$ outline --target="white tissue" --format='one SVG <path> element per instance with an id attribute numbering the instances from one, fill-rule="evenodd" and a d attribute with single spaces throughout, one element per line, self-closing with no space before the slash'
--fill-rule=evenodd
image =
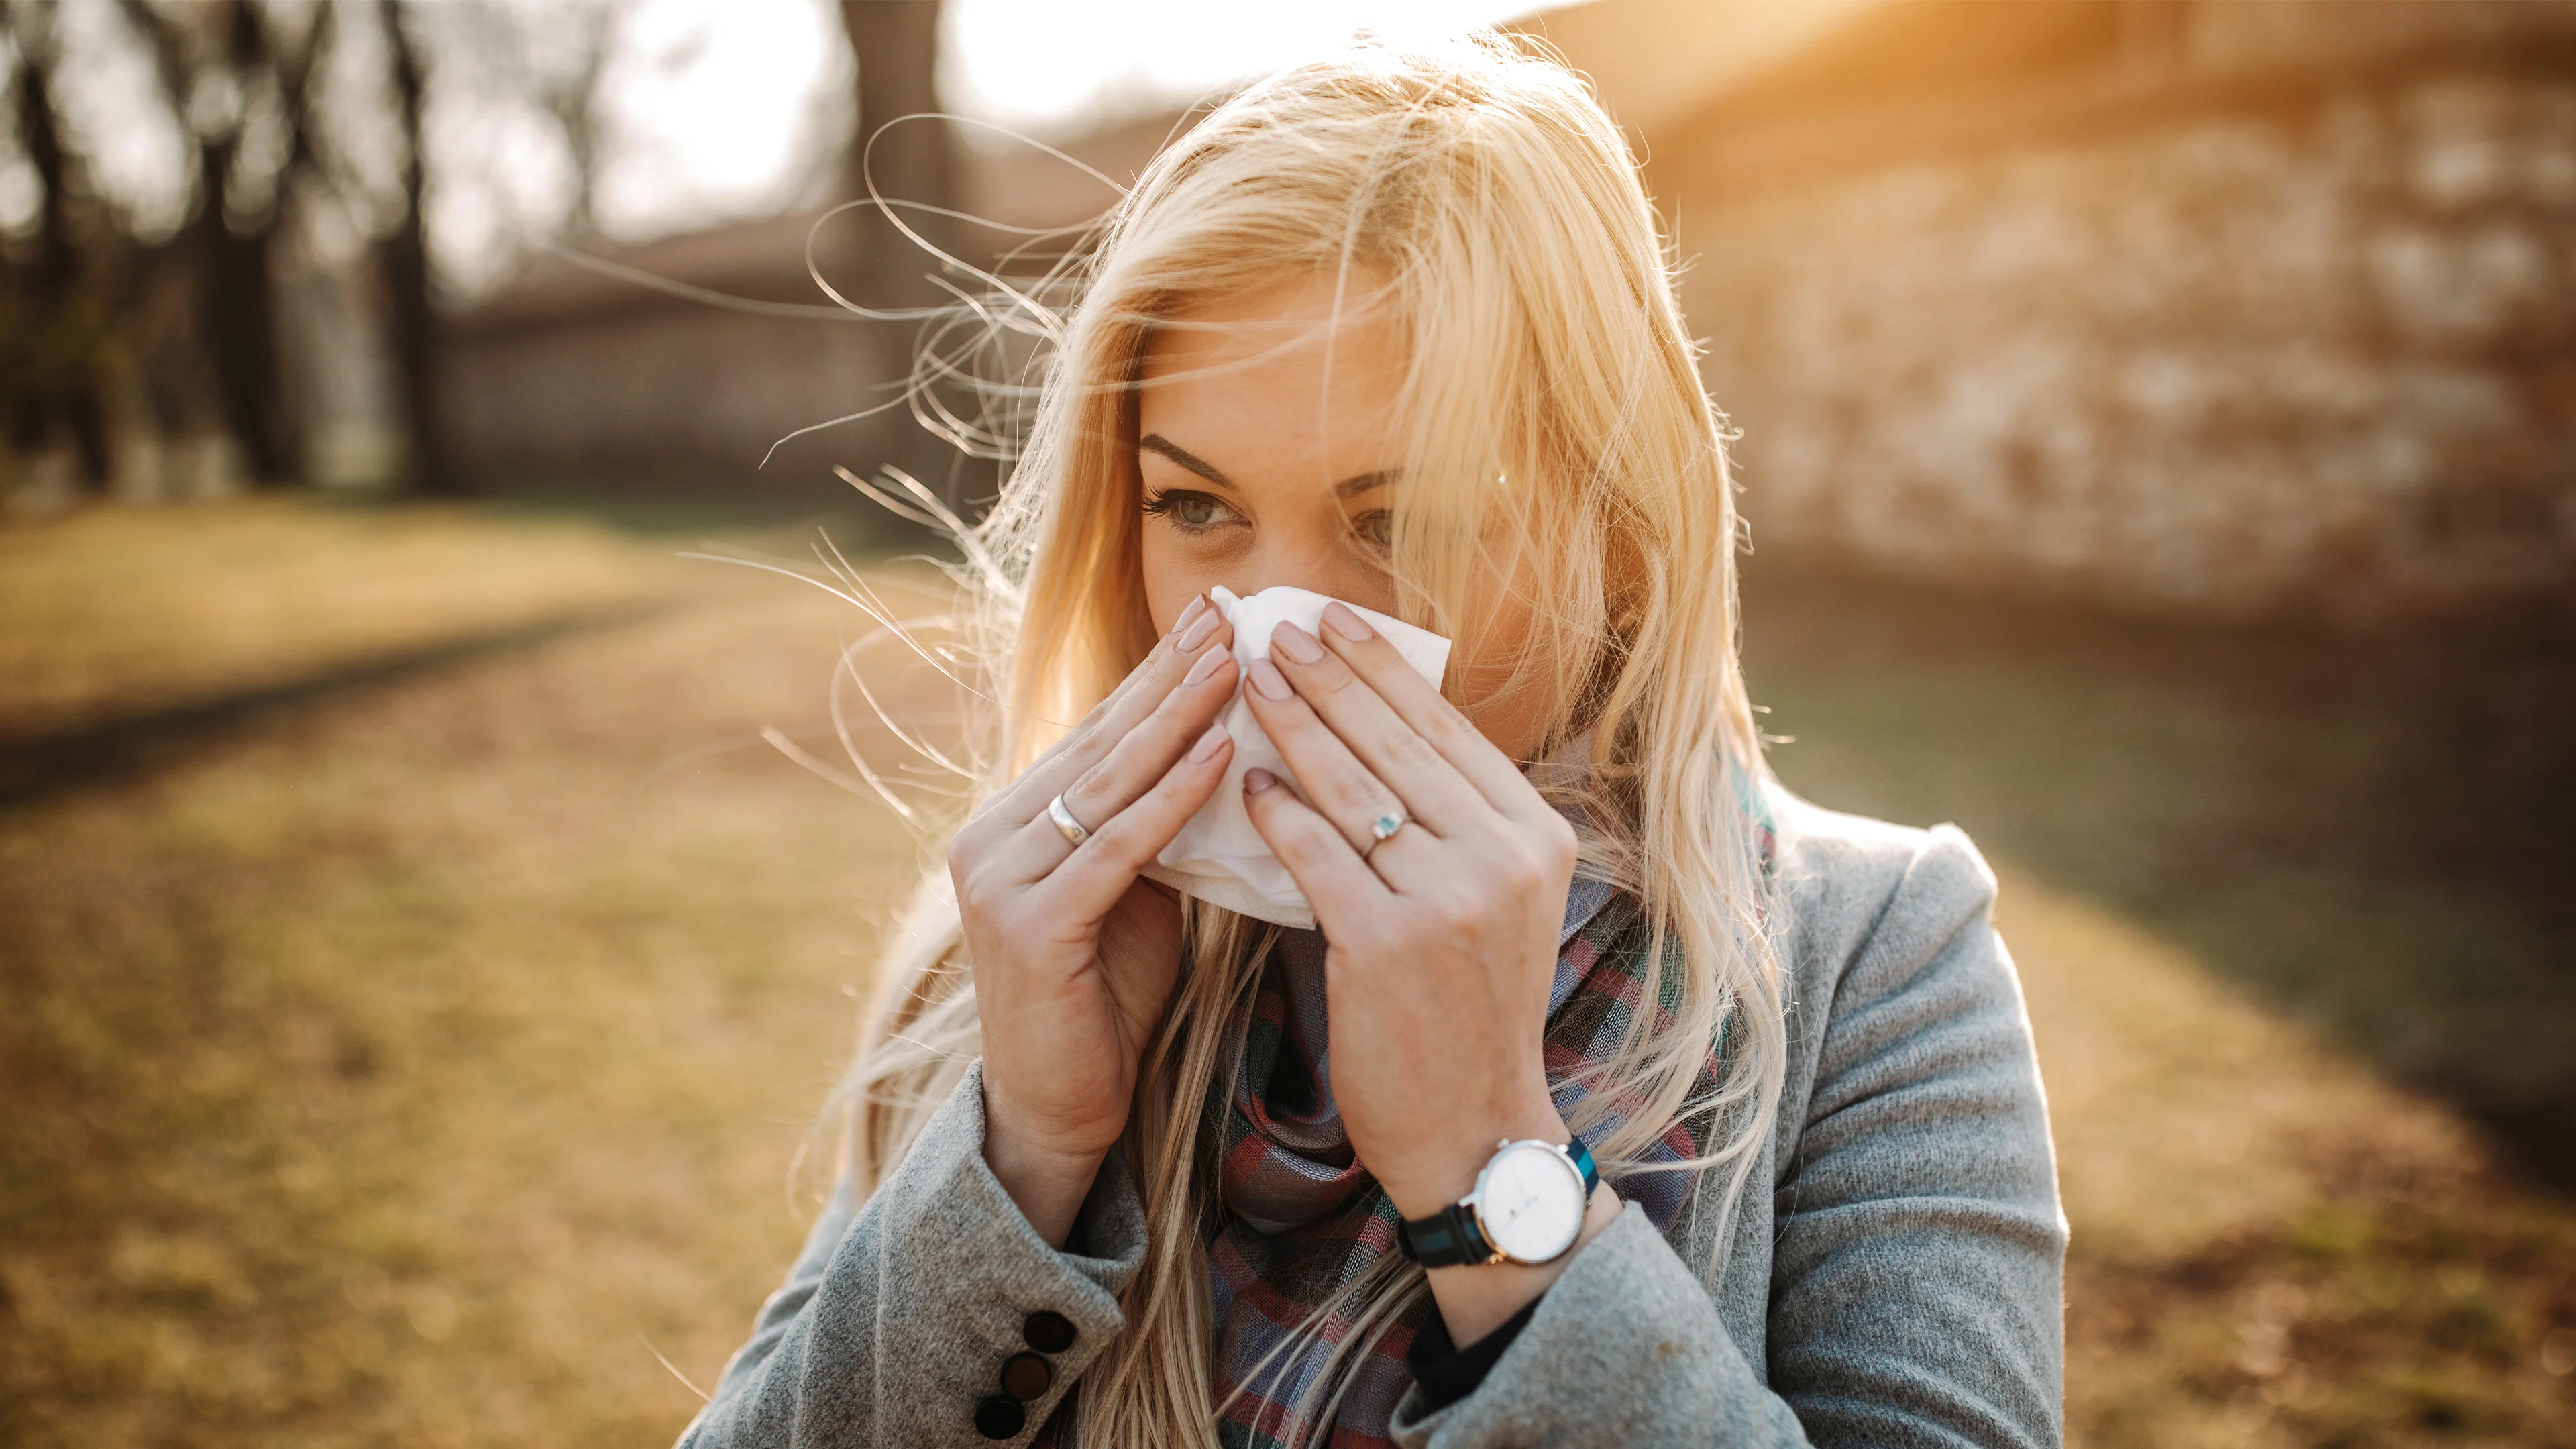
<path id="1" fill-rule="evenodd" d="M 1261 729 L 1241 692 L 1221 719 L 1235 746 L 1225 779 L 1211 798 L 1142 874 L 1216 906 L 1284 926 L 1310 930 L 1316 922 L 1307 900 L 1250 822 L 1243 800 L 1242 777 L 1256 766 L 1293 785 L 1295 777 Z M 1209 592 L 1213 604 L 1234 629 L 1233 653 L 1240 667 L 1270 656 L 1271 631 L 1283 621 L 1320 635 L 1322 610 L 1334 600 L 1317 593 L 1282 585 L 1242 599 L 1220 586 Z M 1343 601 L 1393 645 L 1407 664 L 1437 688 L 1452 644 L 1447 638 Z"/>

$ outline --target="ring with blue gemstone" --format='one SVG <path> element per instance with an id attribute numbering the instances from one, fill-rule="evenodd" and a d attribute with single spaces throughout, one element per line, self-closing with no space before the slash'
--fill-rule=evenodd
<path id="1" fill-rule="evenodd" d="M 1381 814 L 1370 825 L 1371 843 L 1363 853 L 1363 859 L 1374 853 L 1375 848 L 1399 832 L 1408 822 L 1406 816 L 1399 810 Z"/>

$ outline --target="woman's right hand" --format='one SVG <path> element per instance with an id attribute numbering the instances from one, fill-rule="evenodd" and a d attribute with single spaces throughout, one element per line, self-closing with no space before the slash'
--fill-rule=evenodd
<path id="1" fill-rule="evenodd" d="M 1230 626 L 1200 598 L 1115 692 L 1014 783 L 985 803 L 954 838 L 947 856 L 975 984 L 983 1047 L 987 1162 L 1030 1222 L 1049 1243 L 1062 1244 L 1105 1154 L 1127 1124 L 1140 1058 L 1172 995 L 1182 942 L 1179 903 L 1170 892 L 1138 874 L 1212 795 L 1225 773 L 1233 743 L 1215 721 L 1232 696 L 1237 677 Z M 1047 806 L 1059 795 L 1089 835 L 1077 849 L 1052 822 Z"/>

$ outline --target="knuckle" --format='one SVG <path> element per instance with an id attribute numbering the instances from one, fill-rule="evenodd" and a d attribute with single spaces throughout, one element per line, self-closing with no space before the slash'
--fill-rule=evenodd
<path id="1" fill-rule="evenodd" d="M 1437 752 L 1429 740 L 1415 730 L 1400 727 L 1391 732 L 1385 744 L 1386 751 L 1396 763 L 1408 766 L 1429 766 L 1437 756 Z"/>
<path id="2" fill-rule="evenodd" d="M 1352 935 L 1347 941 L 1337 939 L 1334 944 L 1345 949 L 1352 959 L 1359 962 L 1405 960 L 1411 950 L 1401 930 L 1372 928 Z"/>
<path id="3" fill-rule="evenodd" d="M 1286 699 L 1272 700 L 1253 689 L 1248 695 L 1259 698 L 1269 712 L 1277 716 L 1276 726 L 1265 720 L 1265 726 L 1278 731 L 1297 733 L 1320 727 L 1320 721 L 1312 707 L 1302 695 L 1292 692 Z"/>
<path id="4" fill-rule="evenodd" d="M 1066 736 L 1059 748 L 1057 758 L 1070 761 L 1088 759 L 1102 734 L 1103 722 L 1087 721 Z"/>
<path id="5" fill-rule="evenodd" d="M 1438 935 L 1453 938 L 1465 935 L 1480 925 L 1485 914 L 1480 901 L 1463 892 L 1443 895 L 1433 906 L 1429 914 L 1431 923 L 1437 926 Z"/>
<path id="6" fill-rule="evenodd" d="M 1104 757 L 1085 768 L 1063 792 L 1068 798 L 1078 797 L 1088 801 L 1096 794 L 1111 764 L 1110 758 Z"/>
<path id="7" fill-rule="evenodd" d="M 1354 765 L 1335 771 L 1331 781 L 1335 803 L 1342 808 L 1362 813 L 1371 818 L 1386 811 L 1393 797 L 1374 777 L 1361 768 Z"/>
<path id="8" fill-rule="evenodd" d="M 1319 816 L 1309 814 L 1296 821 L 1288 843 L 1302 861 L 1322 860 L 1330 849 L 1342 844 L 1338 831 L 1328 822 Z"/>
<path id="9" fill-rule="evenodd" d="M 1338 694 L 1363 681 L 1358 673 L 1342 662 L 1328 654 L 1326 659 L 1311 667 L 1313 685 L 1324 694 Z"/>
<path id="10" fill-rule="evenodd" d="M 1125 858 L 1135 834 L 1135 825 L 1122 814 L 1093 831 L 1083 847 L 1075 853 L 1084 863 L 1116 861 Z M 1067 864 L 1072 866 L 1073 860 L 1069 859 Z"/>

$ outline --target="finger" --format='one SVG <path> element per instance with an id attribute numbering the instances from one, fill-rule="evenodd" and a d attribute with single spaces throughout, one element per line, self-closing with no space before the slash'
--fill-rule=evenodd
<path id="1" fill-rule="evenodd" d="M 1369 771 L 1400 797 L 1411 815 L 1442 835 L 1454 834 L 1494 812 L 1486 798 L 1351 664 L 1294 623 L 1281 622 L 1271 635 L 1269 657 L 1298 694 Z M 1418 685 L 1423 682 L 1406 666 L 1401 671 Z M 1297 779 L 1307 781 L 1301 767 Z"/>
<path id="2" fill-rule="evenodd" d="M 1393 894 L 1330 821 L 1296 797 L 1296 793 L 1273 781 L 1266 771 L 1248 771 L 1245 778 L 1245 807 L 1252 824 L 1294 879 L 1329 936 L 1344 935 L 1343 926 L 1367 913 L 1381 913 L 1393 905 Z"/>
<path id="3" fill-rule="evenodd" d="M 1363 681 L 1494 808 L 1517 818 L 1552 812 L 1515 763 L 1492 744 L 1431 682 L 1424 680 L 1388 641 L 1347 605 L 1336 602 L 1326 606 L 1318 633 L 1319 640 Z"/>
<path id="4" fill-rule="evenodd" d="M 1209 725 L 1184 755 L 1144 792 L 1088 836 L 1082 845 L 1064 856 L 1037 887 L 1052 896 L 1053 908 L 1087 922 L 1102 918 L 1137 880 L 1138 875 L 1221 786 L 1234 746 L 1220 725 Z"/>
<path id="5" fill-rule="evenodd" d="M 1088 744 L 1113 741 L 1151 710 L 1211 645 L 1231 646 L 1231 626 L 1203 597 L 1193 597 L 1173 626 L 1117 685 L 1039 758 L 1043 762 L 1057 761 L 1082 751 Z"/>
<path id="6" fill-rule="evenodd" d="M 1183 683 L 1112 747 L 1106 755 L 1064 788 L 1060 796 L 1068 812 L 1087 832 L 1098 833 L 1155 786 L 1184 754 L 1197 746 L 1233 698 L 1239 673 L 1230 652 L 1204 648 Z M 1044 808 L 1024 830 L 1055 837 L 1057 860 L 1073 848 Z"/>
<path id="7" fill-rule="evenodd" d="M 1205 607 L 1185 624 L 1177 624 L 1104 702 L 1051 751 L 996 797 L 990 808 L 1007 827 L 1023 826 L 1040 815 L 1057 794 L 1108 754 L 1125 735 L 1153 712 L 1207 652 L 1232 649 L 1233 630 L 1212 607 Z"/>
<path id="8" fill-rule="evenodd" d="M 1295 777 L 1300 791 L 1318 812 L 1335 825 L 1352 850 L 1364 850 L 1376 840 L 1374 826 L 1384 818 L 1403 819 L 1409 811 L 1403 799 L 1366 767 L 1293 689 L 1272 662 L 1261 659 L 1250 666 L 1244 695 L 1257 719 Z"/>

